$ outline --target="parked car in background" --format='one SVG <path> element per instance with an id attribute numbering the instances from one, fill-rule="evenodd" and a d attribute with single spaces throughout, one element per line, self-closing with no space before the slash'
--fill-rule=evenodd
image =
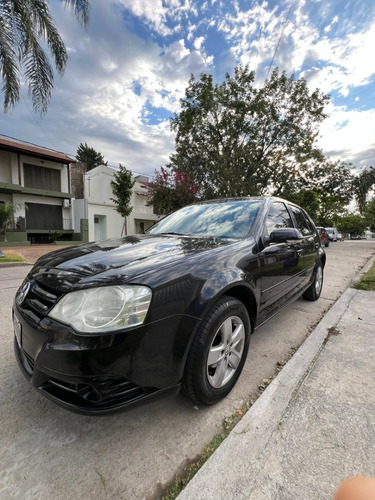
<path id="1" fill-rule="evenodd" d="M 350 239 L 353 240 L 359 240 L 364 239 L 364 237 L 360 235 L 356 234 L 352 234 L 351 236 L 350 234 Z"/>
<path id="2" fill-rule="evenodd" d="M 337 236 L 337 241 L 341 241 L 340 242 L 344 241 L 344 238 L 342 234 L 340 233 L 338 233 Z"/>
<path id="3" fill-rule="evenodd" d="M 316 228 L 319 234 L 321 243 L 323 245 L 326 247 L 330 247 L 329 246 L 330 241 L 329 236 L 325 228 L 320 226 L 317 226 Z"/>
<path id="4" fill-rule="evenodd" d="M 147 230 L 145 234 L 85 244 L 56 251 L 42 257 L 36 262 L 16 294 L 13 307 L 14 343 L 16 357 L 22 373 L 40 393 L 65 408 L 78 413 L 98 415 L 113 412 L 166 393 L 175 393 L 181 388 L 197 404 L 213 404 L 224 398 L 235 385 L 244 365 L 252 332 L 301 295 L 307 300 L 316 301 L 321 294 L 326 256 L 313 222 L 302 208 L 277 198 L 238 198 L 203 202 L 185 207 L 166 217 Z"/>
<path id="5" fill-rule="evenodd" d="M 339 234 L 337 228 L 335 227 L 326 227 L 326 230 L 328 234 L 330 241 L 337 241 L 337 235 Z"/>

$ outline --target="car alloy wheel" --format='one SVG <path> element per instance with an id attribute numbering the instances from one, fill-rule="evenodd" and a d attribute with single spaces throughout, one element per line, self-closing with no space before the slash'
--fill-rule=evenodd
<path id="1" fill-rule="evenodd" d="M 322 290 L 323 284 L 323 266 L 320 261 L 316 266 L 313 275 L 313 280 L 310 286 L 306 290 L 303 294 L 303 298 L 310 301 L 314 301 L 319 298 Z"/>
<path id="2" fill-rule="evenodd" d="M 316 270 L 315 277 L 315 292 L 317 297 L 321 296 L 320 295 L 323 283 L 323 270 L 321 266 L 318 266 Z"/>
<path id="3" fill-rule="evenodd" d="M 248 313 L 246 308 L 242 302 L 235 298 L 223 295 L 213 305 L 204 318 L 195 336 L 189 351 L 182 383 L 182 389 L 188 397 L 200 404 L 214 404 L 224 398 L 232 389 L 240 376 L 248 351 L 251 327 Z"/>
<path id="4" fill-rule="evenodd" d="M 215 388 L 220 388 L 225 386 L 234 375 L 238 367 L 241 360 L 245 341 L 245 327 L 241 319 L 236 316 L 231 316 L 224 321 L 218 329 L 213 339 L 209 352 L 207 362 L 207 375 L 210 385 Z"/>

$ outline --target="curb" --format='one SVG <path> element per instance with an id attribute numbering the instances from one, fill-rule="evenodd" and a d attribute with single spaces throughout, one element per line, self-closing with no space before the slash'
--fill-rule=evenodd
<path id="1" fill-rule="evenodd" d="M 33 263 L 27 262 L 0 262 L 0 269 L 3 268 L 16 267 L 29 266 L 33 266 Z"/>
<path id="2" fill-rule="evenodd" d="M 226 459 L 229 455 L 233 457 L 232 467 L 236 469 L 236 477 L 247 477 L 249 466 L 256 472 L 261 466 L 261 457 L 268 443 L 283 417 L 290 403 L 297 394 L 299 388 L 312 369 L 330 335 L 329 329 L 336 326 L 350 305 L 354 297 L 359 291 L 349 287 L 335 303 L 276 377 L 234 428 L 229 435 L 178 496 L 178 500 L 189 500 L 196 497 L 201 500 L 226 497 L 231 498 L 236 490 L 236 483 L 230 485 L 225 478 L 227 470 Z M 240 449 L 246 449 L 246 460 L 237 460 L 233 455 L 233 449 L 238 454 Z"/>

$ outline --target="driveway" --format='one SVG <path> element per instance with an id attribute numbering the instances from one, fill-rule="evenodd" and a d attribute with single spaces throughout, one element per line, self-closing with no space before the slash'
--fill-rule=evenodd
<path id="1" fill-rule="evenodd" d="M 214 407 L 204 408 L 197 407 L 181 395 L 171 399 L 166 399 L 119 414 L 100 418 L 75 415 L 56 406 L 40 395 L 27 384 L 20 372 L 13 355 L 13 330 L 11 322 L 11 305 L 15 291 L 28 271 L 29 266 L 0 268 L 0 303 L 1 325 L 0 362 L 2 367 L 0 378 L 1 416 L 0 455 L 0 498 L 51 500 L 90 499 L 145 499 L 158 498 L 163 486 L 201 452 L 204 446 L 221 429 L 222 419 L 233 413 L 251 394 L 255 393 L 262 381 L 274 373 L 277 362 L 288 358 L 301 344 L 328 309 L 349 285 L 352 278 L 375 251 L 375 241 L 345 241 L 331 244 L 327 250 L 327 261 L 323 291 L 320 301 L 310 303 L 300 299 L 255 332 L 251 339 L 249 355 L 243 372 L 235 388 L 226 399 Z"/>

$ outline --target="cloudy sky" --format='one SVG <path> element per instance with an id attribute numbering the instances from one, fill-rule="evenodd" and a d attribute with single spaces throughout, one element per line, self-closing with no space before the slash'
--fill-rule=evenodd
<path id="1" fill-rule="evenodd" d="M 217 83 L 223 82 L 226 71 L 233 75 L 233 68 L 241 62 L 256 71 L 257 83 L 262 85 L 271 64 L 307 80 L 312 89 L 317 87 L 332 96 L 327 110 L 329 117 L 321 127 L 320 144 L 326 154 L 334 158 L 350 161 L 358 168 L 375 164 L 375 1 L 369 0 L 92 0 L 90 25 L 85 30 L 59 0 L 50 0 L 51 9 L 69 53 L 69 61 L 64 76 L 56 76 L 54 93 L 47 114 L 42 117 L 34 112 L 26 92 L 16 109 L 0 117 L 0 133 L 74 155 L 80 142 L 84 142 L 102 153 L 110 165 L 117 166 L 120 162 L 133 171 L 150 175 L 167 161 L 174 148 L 174 137 L 169 125 L 170 116 L 179 111 L 179 103 L 192 73 L 197 77 L 203 72 L 213 74 Z"/>

